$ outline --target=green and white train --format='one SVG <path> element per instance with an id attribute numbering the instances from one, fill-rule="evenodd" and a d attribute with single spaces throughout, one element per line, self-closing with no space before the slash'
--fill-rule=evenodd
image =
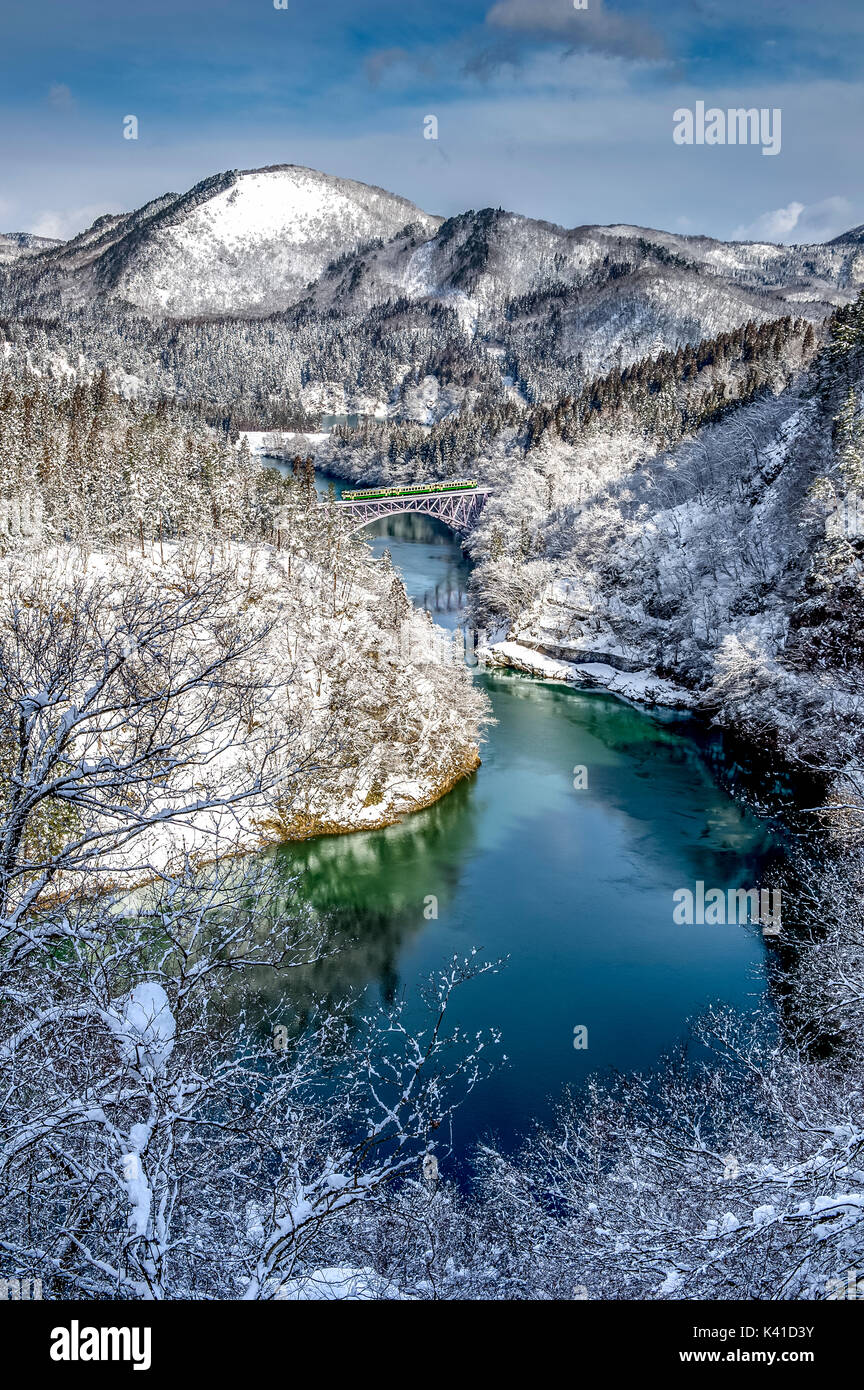
<path id="1" fill-rule="evenodd" d="M 438 493 L 461 492 L 477 489 L 478 483 L 474 480 L 459 480 L 406 487 L 381 488 L 362 490 L 343 491 L 340 500 L 345 502 L 364 501 Z"/>

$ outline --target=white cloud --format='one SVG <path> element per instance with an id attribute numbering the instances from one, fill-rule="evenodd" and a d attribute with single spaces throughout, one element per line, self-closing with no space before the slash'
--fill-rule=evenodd
<path id="1" fill-rule="evenodd" d="M 809 205 L 793 200 L 787 206 L 763 213 L 752 222 L 735 229 L 732 239 L 800 244 L 825 241 L 849 229 L 856 220 L 852 204 L 844 196 L 834 196 Z"/>
<path id="2" fill-rule="evenodd" d="M 788 240 L 788 234 L 794 230 L 805 207 L 802 203 L 793 201 L 786 207 L 763 213 L 750 224 L 738 227 L 733 234 L 735 239 L 757 241 L 780 242 Z"/>
<path id="3" fill-rule="evenodd" d="M 40 213 L 28 230 L 39 236 L 66 240 L 90 226 L 96 218 L 111 210 L 103 204 L 90 204 L 81 207 L 58 210 L 45 210 Z"/>
<path id="4" fill-rule="evenodd" d="M 659 59 L 665 56 L 665 46 L 661 35 L 640 20 L 606 11 L 603 0 L 590 0 L 586 8 L 577 10 L 568 0 L 498 0 L 486 15 L 486 23 L 495 28 L 525 34 L 529 37 L 560 40 L 573 49 L 582 48 L 628 58 Z"/>

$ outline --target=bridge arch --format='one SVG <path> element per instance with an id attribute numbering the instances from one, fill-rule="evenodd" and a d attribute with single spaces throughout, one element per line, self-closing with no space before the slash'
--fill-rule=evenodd
<path id="1" fill-rule="evenodd" d="M 407 514 L 423 514 L 442 521 L 458 534 L 464 534 L 471 530 L 478 520 L 489 494 L 489 489 L 473 489 L 469 491 L 416 493 L 409 496 L 394 496 L 346 501 L 339 499 L 319 505 L 329 505 L 343 512 L 348 512 L 355 521 L 351 528 L 353 534 L 372 521 L 391 516 Z"/>

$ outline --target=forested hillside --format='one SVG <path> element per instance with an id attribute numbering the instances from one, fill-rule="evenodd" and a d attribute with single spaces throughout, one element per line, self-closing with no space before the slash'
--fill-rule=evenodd
<path id="1" fill-rule="evenodd" d="M 257 801 L 244 822 L 250 842 L 381 823 L 433 799 L 478 764 L 477 744 L 485 707 L 455 652 L 405 597 L 404 586 L 385 559 L 375 563 L 363 543 L 348 538 L 342 521 L 319 503 L 310 469 L 301 462 L 289 480 L 261 467 L 245 448 L 163 406 L 151 410 L 112 395 L 105 374 L 75 385 L 8 369 L 0 380 L 0 534 L 9 622 L 16 590 L 57 586 L 53 603 L 94 603 L 97 590 L 107 608 L 137 593 L 143 577 L 168 599 L 177 586 L 213 585 L 221 575 L 223 607 L 204 621 L 218 647 L 220 626 L 243 613 L 262 628 L 258 677 L 268 690 L 268 719 L 301 729 L 309 768 Z M 97 587 L 88 598 L 88 571 Z"/>
<path id="2" fill-rule="evenodd" d="M 477 622 L 507 628 L 502 658 L 520 660 L 512 644 L 589 669 L 573 678 L 621 684 L 616 671 L 650 673 L 684 689 L 684 702 L 695 703 L 754 742 L 831 781 L 839 801 L 863 794 L 861 720 L 863 532 L 853 504 L 861 489 L 864 305 L 861 301 L 832 318 L 824 345 L 808 369 L 777 394 L 767 388 L 669 449 L 650 426 L 624 436 L 602 432 L 572 445 L 551 430 L 485 512 L 471 545 L 479 562 L 474 578 Z"/>
<path id="3" fill-rule="evenodd" d="M 860 240 L 852 233 L 827 244 L 781 248 L 767 243 L 728 243 L 629 226 L 564 228 L 498 209 L 471 210 L 442 221 L 392 194 L 294 166 L 213 175 L 183 195 L 168 194 L 127 215 L 105 217 L 69 242 L 13 253 L 0 264 L 0 325 L 12 349 L 58 371 L 92 374 L 106 368 L 117 391 L 149 400 L 179 398 L 214 423 L 245 428 L 312 427 L 321 413 L 377 415 L 427 426 L 450 415 L 512 404 L 524 409 L 580 395 L 595 380 L 651 360 L 798 316 L 818 327 L 833 308 L 853 301 L 864 278 Z"/>

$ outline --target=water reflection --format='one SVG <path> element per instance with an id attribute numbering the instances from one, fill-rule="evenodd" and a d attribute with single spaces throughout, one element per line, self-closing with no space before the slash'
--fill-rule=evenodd
<path id="1" fill-rule="evenodd" d="M 501 1026 L 510 1064 L 473 1095 L 459 1118 L 458 1150 L 492 1130 L 511 1143 L 568 1083 L 581 1082 L 592 1070 L 648 1068 L 683 1034 L 685 1020 L 716 999 L 744 1007 L 763 989 L 763 944 L 756 928 L 674 925 L 672 893 L 698 879 L 723 888 L 758 882 L 772 849 L 767 831 L 720 788 L 687 722 L 636 710 L 603 694 L 573 692 L 508 673 L 480 675 L 498 720 L 479 772 L 434 806 L 382 831 L 286 846 L 275 851 L 287 877 L 300 874 L 301 893 L 333 922 L 341 953 L 282 981 L 282 1006 L 303 1014 L 316 994 L 339 999 L 368 985 L 381 1000 L 408 990 L 454 955 L 480 946 L 489 958 L 510 957 L 505 971 L 471 984 L 457 1001 L 454 1015 L 471 1032 Z M 577 1023 L 589 1028 L 589 1050 L 575 1052 L 571 1039 Z M 588 767 L 588 789 L 574 791 L 572 771 L 576 764 Z M 438 918 L 423 917 L 428 894 L 437 899 Z"/>
<path id="2" fill-rule="evenodd" d="M 369 543 L 376 559 L 388 548 L 394 564 L 404 578 L 409 596 L 416 605 L 429 611 L 440 625 L 451 630 L 460 625 L 470 568 L 452 531 L 435 518 L 415 513 L 404 513 L 368 524 L 357 534 Z M 316 490 L 325 498 L 331 488 L 338 499 L 344 491 L 358 485 L 317 469 L 315 479 Z M 262 462 L 284 473 L 290 473 L 292 465 L 268 456 Z M 330 422 L 343 423 L 350 417 L 326 417 Z"/>
<path id="3" fill-rule="evenodd" d="M 368 541 L 374 554 L 379 556 L 388 548 L 395 566 L 403 576 L 409 596 L 419 607 L 427 609 L 441 626 L 451 630 L 460 625 L 464 608 L 470 567 L 451 531 L 438 519 L 417 514 L 403 514 L 368 524 L 359 534 Z"/>
<path id="4" fill-rule="evenodd" d="M 685 1034 L 686 1020 L 717 1000 L 746 1008 L 764 990 L 764 947 L 758 929 L 746 926 L 678 926 L 673 921 L 673 893 L 700 880 L 724 889 L 765 883 L 777 851 L 764 825 L 729 796 L 717 778 L 723 751 L 684 715 L 635 708 L 602 693 L 577 691 L 508 672 L 477 672 L 498 721 L 482 751 L 482 769 L 434 806 L 386 830 L 281 847 L 274 852 L 287 880 L 298 876 L 301 893 L 331 923 L 341 950 L 324 962 L 261 986 L 271 1002 L 279 998 L 286 1017 L 303 1018 L 316 995 L 336 999 L 367 991 L 386 1000 L 408 991 L 453 956 L 480 947 L 490 958 L 509 957 L 507 969 L 472 983 L 455 1002 L 454 1017 L 471 1032 L 501 1028 L 509 1065 L 474 1093 L 458 1117 L 457 1153 L 490 1132 L 509 1145 L 549 1110 L 564 1085 L 581 1083 L 593 1071 L 651 1068 Z M 412 597 L 450 628 L 461 624 L 460 600 L 469 573 L 458 545 L 445 527 L 426 517 L 400 516 L 366 529 L 375 554 L 388 547 Z M 573 1049 L 575 1026 L 588 1027 L 588 1050 Z M 574 767 L 587 767 L 588 787 L 574 789 Z M 423 914 L 429 898 L 437 902 L 437 917 Z"/>

